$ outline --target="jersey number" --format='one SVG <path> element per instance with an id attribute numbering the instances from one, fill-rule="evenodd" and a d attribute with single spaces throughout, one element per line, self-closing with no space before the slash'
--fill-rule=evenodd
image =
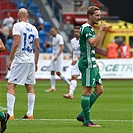
<path id="1" fill-rule="evenodd" d="M 31 52 L 33 51 L 34 37 L 33 33 L 32 35 L 31 33 L 28 37 L 27 34 L 28 33 L 23 33 L 24 39 L 24 48 L 23 46 L 22 51 L 26 51 Z M 27 38 L 28 40 L 29 44 L 28 42 L 29 46 L 26 45 L 26 44 Z"/>

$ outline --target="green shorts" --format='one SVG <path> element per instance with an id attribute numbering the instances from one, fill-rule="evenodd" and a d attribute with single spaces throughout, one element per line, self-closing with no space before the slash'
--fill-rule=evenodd
<path id="1" fill-rule="evenodd" d="M 81 67 L 79 64 L 79 70 L 80 70 L 82 74 L 81 78 L 82 82 L 82 86 L 86 86 L 95 87 L 97 83 L 102 84 L 102 82 L 98 67 L 93 68 L 89 68 Z"/>

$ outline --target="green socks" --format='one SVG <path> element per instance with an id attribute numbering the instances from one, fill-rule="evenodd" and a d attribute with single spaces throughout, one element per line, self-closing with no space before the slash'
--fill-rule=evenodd
<path id="1" fill-rule="evenodd" d="M 4 116 L 5 118 L 4 112 L 0 112 L 0 120 L 4 119 Z"/>
<path id="2" fill-rule="evenodd" d="M 93 104 L 94 104 L 98 97 L 98 95 L 94 92 L 93 91 L 90 97 L 90 108 L 91 108 Z"/>
<path id="3" fill-rule="evenodd" d="M 90 96 L 84 95 L 82 95 L 81 100 L 81 105 L 83 110 L 84 116 L 84 124 L 86 124 L 90 122 Z"/>
<path id="4" fill-rule="evenodd" d="M 79 114 L 80 116 L 85 118 L 84 112 L 86 113 L 88 120 L 86 120 L 83 122 L 90 120 L 90 111 L 88 113 L 88 115 L 85 110 L 86 108 L 88 112 L 88 110 L 90 110 L 93 104 L 94 104 L 98 97 L 98 95 L 94 92 L 92 92 L 91 96 L 82 95 L 81 102 L 82 109 L 83 109 L 81 113 Z M 86 100 L 85 101 L 85 99 L 86 99 Z M 88 100 L 87 101 L 87 99 L 88 99 Z M 84 110 L 85 111 L 83 111 L 83 110 Z M 86 123 L 85 122 L 85 124 L 86 124 Z"/>

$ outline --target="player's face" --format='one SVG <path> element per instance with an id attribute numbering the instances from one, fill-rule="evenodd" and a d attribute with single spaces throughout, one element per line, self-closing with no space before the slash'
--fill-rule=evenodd
<path id="1" fill-rule="evenodd" d="M 95 13 L 91 16 L 92 18 L 92 23 L 94 24 L 98 24 L 98 23 L 101 18 L 101 14 L 100 10 L 97 10 L 93 12 Z"/>
<path id="2" fill-rule="evenodd" d="M 51 34 L 55 37 L 57 33 L 57 30 L 55 28 L 51 28 Z"/>
<path id="3" fill-rule="evenodd" d="M 76 38 L 79 37 L 79 30 L 78 29 L 74 29 L 74 35 Z"/>

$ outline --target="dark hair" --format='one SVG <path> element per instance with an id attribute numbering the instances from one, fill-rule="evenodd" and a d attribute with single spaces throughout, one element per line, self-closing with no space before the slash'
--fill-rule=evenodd
<path id="1" fill-rule="evenodd" d="M 79 30 L 80 28 L 80 26 L 74 26 L 74 30 L 75 29 Z"/>
<path id="2" fill-rule="evenodd" d="M 57 28 L 53 26 L 52 28 L 51 26 L 51 29 L 55 29 L 57 32 L 58 29 Z"/>
<path id="3" fill-rule="evenodd" d="M 95 6 L 90 6 L 87 11 L 87 16 L 89 19 L 89 15 L 93 15 L 94 13 L 94 11 L 99 10 L 101 10 L 97 7 Z"/>

